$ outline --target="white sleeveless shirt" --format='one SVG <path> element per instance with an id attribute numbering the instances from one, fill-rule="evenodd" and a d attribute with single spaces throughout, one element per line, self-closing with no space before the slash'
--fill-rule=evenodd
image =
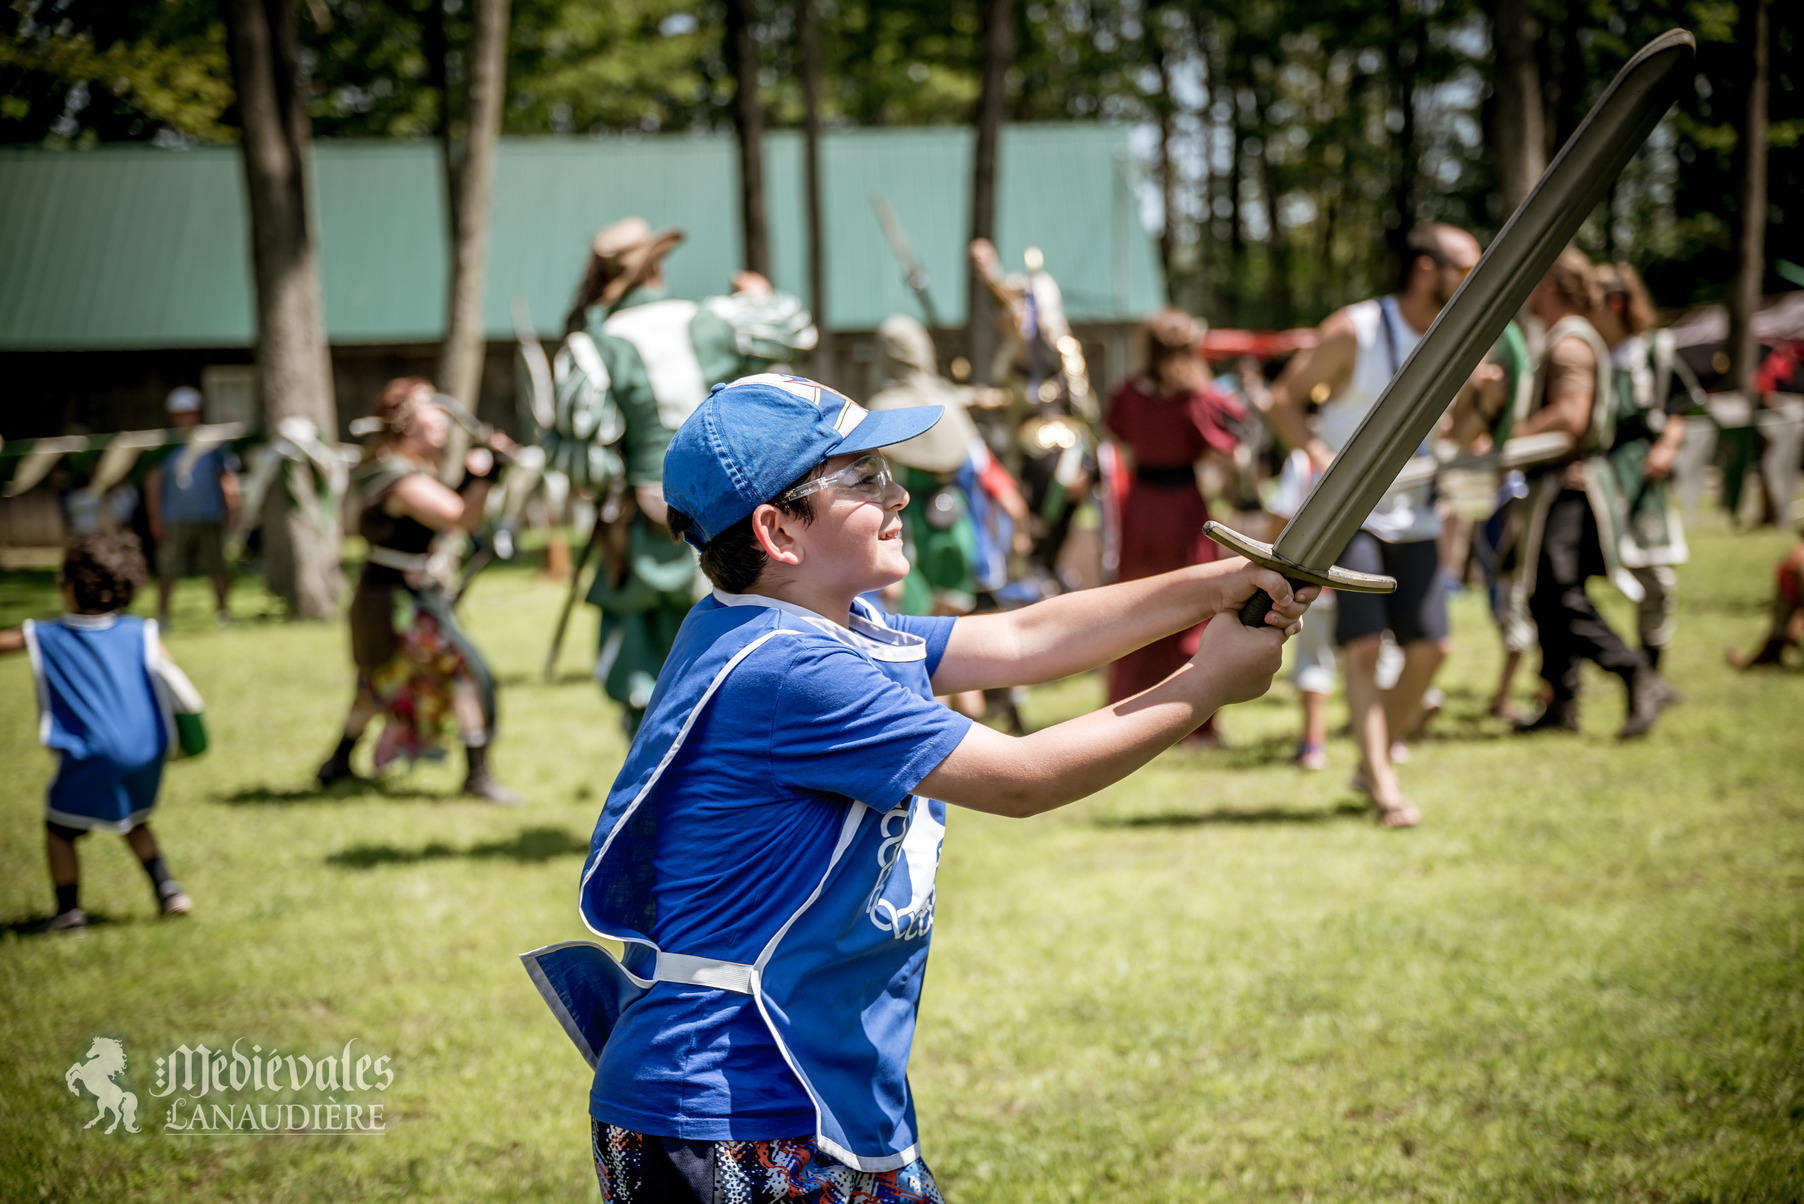
<path id="1" fill-rule="evenodd" d="M 1393 296 L 1351 304 L 1345 311 L 1354 328 L 1358 350 L 1352 377 L 1339 394 L 1321 406 L 1316 417 L 1318 435 L 1331 451 L 1338 453 L 1350 440 L 1421 337 L 1400 314 Z M 1433 504 L 1432 484 L 1388 492 L 1361 527 L 1386 543 L 1413 542 L 1437 538 L 1441 526 Z"/>

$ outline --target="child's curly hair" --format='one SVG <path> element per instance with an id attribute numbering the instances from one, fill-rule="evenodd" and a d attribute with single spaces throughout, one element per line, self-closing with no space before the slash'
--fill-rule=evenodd
<path id="1" fill-rule="evenodd" d="M 62 577 L 70 585 L 76 610 L 86 613 L 104 613 L 123 609 L 129 606 L 137 590 L 148 579 L 148 571 L 139 540 L 129 531 L 116 529 L 99 531 L 74 538 L 66 545 Z"/>

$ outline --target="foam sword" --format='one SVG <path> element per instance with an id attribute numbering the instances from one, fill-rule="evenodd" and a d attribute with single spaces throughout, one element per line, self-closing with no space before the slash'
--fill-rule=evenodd
<path id="1" fill-rule="evenodd" d="M 1353 592 L 1382 593 L 1396 589 L 1393 577 L 1353 572 L 1333 564 L 1372 510 L 1393 487 L 1399 474 L 1508 323 L 1662 117 L 1690 76 L 1696 45 L 1691 33 L 1674 29 L 1651 42 L 1625 64 L 1415 348 L 1348 443 L 1336 455 L 1298 511 L 1270 546 L 1211 521 L 1203 531 L 1229 550 L 1283 574 L 1295 586 L 1315 584 Z M 1262 626 L 1273 601 L 1261 590 L 1242 607 L 1239 619 L 1248 626 Z"/>

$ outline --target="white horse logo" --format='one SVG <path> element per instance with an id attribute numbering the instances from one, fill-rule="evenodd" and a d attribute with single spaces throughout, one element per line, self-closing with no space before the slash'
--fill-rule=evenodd
<path id="1" fill-rule="evenodd" d="M 81 1095 L 76 1086 L 78 1080 L 96 1098 L 97 1114 L 84 1128 L 91 1128 L 110 1111 L 114 1121 L 103 1131 L 111 1134 L 122 1120 L 128 1132 L 139 1132 L 136 1122 L 137 1097 L 111 1081 L 126 1069 L 126 1055 L 121 1042 L 112 1038 L 96 1037 L 91 1044 L 84 1061 L 71 1066 L 64 1077 L 71 1094 Z"/>

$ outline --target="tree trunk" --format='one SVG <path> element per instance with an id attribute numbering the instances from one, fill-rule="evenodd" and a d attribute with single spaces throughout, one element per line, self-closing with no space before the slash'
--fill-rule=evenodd
<path id="1" fill-rule="evenodd" d="M 1227 186 L 1229 204 L 1227 217 L 1229 246 L 1225 295 L 1227 316 L 1230 323 L 1241 324 L 1245 319 L 1242 309 L 1246 271 L 1245 242 L 1241 208 L 1243 180 L 1243 132 L 1238 79 L 1231 76 L 1228 80 L 1230 103 L 1229 136 L 1230 162 Z"/>
<path id="2" fill-rule="evenodd" d="M 1418 38 L 1418 30 L 1411 28 L 1406 36 L 1407 21 L 1402 0 L 1391 0 L 1392 34 L 1386 49 L 1390 71 L 1393 102 L 1400 111 L 1401 125 L 1396 138 L 1397 164 L 1393 190 L 1393 214 L 1388 222 L 1387 239 L 1391 263 L 1390 278 L 1395 279 L 1407 255 L 1407 239 L 1415 223 L 1415 182 L 1418 169 L 1416 141 L 1416 85 L 1425 46 Z"/>
<path id="3" fill-rule="evenodd" d="M 764 193 L 762 147 L 763 117 L 758 94 L 758 53 L 752 31 L 752 0 L 727 0 L 725 30 L 727 58 L 735 79 L 734 121 L 739 153 L 744 268 L 768 277 L 771 272 Z"/>
<path id="4" fill-rule="evenodd" d="M 438 98 L 433 133 L 439 147 L 446 226 L 447 231 L 456 230 L 457 181 L 454 160 L 452 117 L 454 105 L 449 78 L 449 45 L 442 0 L 426 0 L 426 8 L 421 20 L 422 46 L 425 58 L 428 84 Z"/>
<path id="5" fill-rule="evenodd" d="M 818 338 L 812 357 L 814 375 L 830 385 L 836 373 L 832 333 L 828 315 L 820 163 L 820 112 L 821 72 L 818 30 L 813 0 L 796 0 L 796 20 L 800 44 L 804 115 L 804 186 L 806 206 L 809 299 Z"/>
<path id="6" fill-rule="evenodd" d="M 1499 189 L 1503 210 L 1497 215 L 1500 224 L 1520 205 L 1547 166 L 1547 133 L 1541 80 L 1536 51 L 1537 26 L 1528 0 L 1496 0 L 1493 22 L 1493 49 L 1495 60 L 1493 84 L 1495 102 L 1493 132 Z"/>
<path id="7" fill-rule="evenodd" d="M 298 59 L 298 40 L 292 0 L 222 0 L 231 70 L 240 114 L 257 312 L 256 362 L 261 409 L 268 427 L 294 416 L 309 421 L 329 444 L 338 437 L 330 360 L 323 327 L 321 288 L 310 206 L 310 129 Z M 333 618 L 341 586 L 338 514 L 309 506 L 306 487 L 298 499 L 281 487 L 272 489 L 263 525 L 270 589 L 289 600 L 298 618 Z"/>
<path id="8" fill-rule="evenodd" d="M 1739 221 L 1736 240 L 1737 268 L 1728 294 L 1730 386 L 1751 396 L 1760 356 L 1752 321 L 1761 299 L 1764 276 L 1767 179 L 1769 58 L 1769 0 L 1747 0 L 1741 11 L 1737 38 L 1750 83 L 1746 119 L 1737 142 L 1736 158 L 1740 171 Z"/>
<path id="9" fill-rule="evenodd" d="M 1586 5 L 1574 3 L 1565 6 L 1562 24 L 1557 69 L 1556 103 L 1548 153 L 1554 153 L 1571 137 L 1587 112 L 1584 95 L 1587 81 L 1587 72 L 1580 35 L 1590 15 Z"/>
<path id="10" fill-rule="evenodd" d="M 1206 13 L 1199 16 L 1198 45 L 1207 75 L 1207 106 L 1200 118 L 1203 142 L 1202 171 L 1198 186 L 1201 217 L 1198 233 L 1198 296 L 1209 319 L 1219 325 L 1225 318 L 1225 295 L 1221 280 L 1225 273 L 1215 270 L 1221 261 L 1221 223 L 1215 211 L 1218 184 L 1215 174 L 1215 153 L 1220 141 L 1220 105 L 1227 90 L 1226 69 L 1223 63 L 1223 34 L 1221 24 Z"/>
<path id="11" fill-rule="evenodd" d="M 1168 305 L 1174 302 L 1173 278 L 1177 240 L 1177 174 L 1173 163 L 1172 146 L 1175 105 L 1171 65 L 1173 57 L 1166 43 L 1161 10 L 1155 8 L 1147 12 L 1144 35 L 1153 39 L 1153 50 L 1159 81 L 1159 94 L 1155 104 L 1158 126 L 1158 171 L 1161 191 L 1162 217 L 1159 246 L 1166 301 Z"/>
<path id="12" fill-rule="evenodd" d="M 1262 151 L 1260 159 L 1260 186 L 1263 196 L 1267 229 L 1267 257 L 1270 276 L 1270 313 L 1267 320 L 1275 327 L 1282 328 L 1291 323 L 1293 306 L 1288 242 L 1281 225 L 1278 170 L 1271 157 L 1271 134 L 1275 131 L 1268 127 L 1262 140 Z"/>
<path id="13" fill-rule="evenodd" d="M 1013 0 L 987 0 L 985 8 L 982 74 L 972 172 L 970 238 L 995 240 L 996 176 L 999 138 L 1005 110 L 1006 71 L 1013 47 Z M 995 337 L 991 298 L 975 267 L 968 267 L 966 348 L 975 382 L 990 384 Z"/>
<path id="14" fill-rule="evenodd" d="M 492 183 L 504 98 L 510 0 L 476 0 L 468 56 L 468 107 L 464 145 L 453 176 L 451 262 L 446 333 L 438 365 L 438 386 L 464 403 L 473 412 L 477 409 L 486 344 L 483 317 Z"/>

